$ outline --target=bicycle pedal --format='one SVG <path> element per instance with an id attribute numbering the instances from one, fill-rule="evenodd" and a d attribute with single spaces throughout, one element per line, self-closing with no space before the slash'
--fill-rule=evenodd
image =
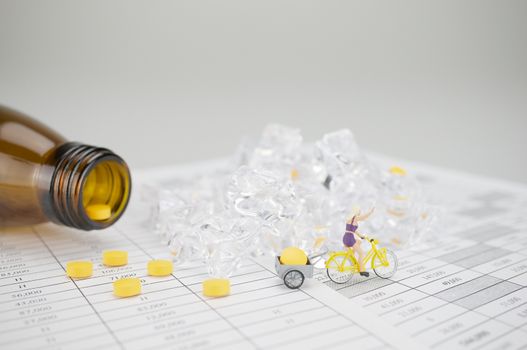
<path id="1" fill-rule="evenodd" d="M 369 277 L 369 272 L 360 272 L 360 275 L 365 277 Z"/>

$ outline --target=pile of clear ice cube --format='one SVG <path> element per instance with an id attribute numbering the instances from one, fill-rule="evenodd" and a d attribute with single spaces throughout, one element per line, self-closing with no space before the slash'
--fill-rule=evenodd
<path id="1" fill-rule="evenodd" d="M 176 184 L 168 188 L 164 187 L 154 190 L 151 221 L 155 231 L 169 248 L 175 263 L 182 264 L 205 259 L 211 277 L 229 277 L 248 256 L 276 255 L 285 247 L 296 246 L 310 254 L 316 252 L 323 244 L 332 250 L 341 249 L 346 220 L 359 209 L 365 212 L 375 206 L 375 211 L 368 221 L 361 222 L 358 232 L 380 239 L 382 243 L 403 246 L 417 244 L 433 230 L 438 217 L 427 203 L 417 181 L 402 168 L 380 169 L 369 161 L 359 148 L 351 131 L 345 129 L 327 134 L 313 144 L 305 144 L 299 130 L 279 125 L 268 125 L 259 140 L 253 147 L 248 141 L 243 142 L 228 165 L 188 179 L 176 179 Z M 152 187 L 148 191 L 152 198 Z"/>

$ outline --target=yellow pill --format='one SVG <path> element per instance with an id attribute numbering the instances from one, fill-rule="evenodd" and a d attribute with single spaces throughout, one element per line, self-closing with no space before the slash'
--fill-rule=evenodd
<path id="1" fill-rule="evenodd" d="M 109 205 L 103 204 L 92 204 L 94 205 L 90 205 L 85 208 L 86 213 L 90 219 L 97 221 L 100 221 L 108 219 L 111 217 L 111 208 Z"/>
<path id="2" fill-rule="evenodd" d="M 282 251 L 279 259 L 282 264 L 287 265 L 304 265 L 308 262 L 308 258 L 304 251 L 296 247 L 289 247 L 282 250 Z"/>
<path id="3" fill-rule="evenodd" d="M 103 264 L 107 266 L 122 266 L 127 264 L 128 262 L 128 253 L 125 251 L 115 250 L 111 250 L 109 251 L 104 251 L 103 254 Z"/>
<path id="4" fill-rule="evenodd" d="M 139 278 L 123 278 L 113 282 L 113 291 L 115 296 L 122 297 L 128 297 L 137 295 L 141 293 L 141 283 Z"/>
<path id="5" fill-rule="evenodd" d="M 202 285 L 203 289 L 203 295 L 210 297 L 221 297 L 226 296 L 230 294 L 230 280 L 226 279 L 217 278 L 208 279 L 203 281 Z"/>
<path id="6" fill-rule="evenodd" d="M 152 260 L 148 262 L 147 267 L 148 274 L 151 276 L 166 276 L 170 275 L 173 271 L 173 265 L 172 261 L 168 260 Z"/>
<path id="7" fill-rule="evenodd" d="M 295 181 L 298 180 L 299 176 L 299 173 L 297 169 L 293 168 L 291 171 L 290 175 L 291 179 L 291 180 Z"/>
<path id="8" fill-rule="evenodd" d="M 92 262 L 88 261 L 72 261 L 66 263 L 66 273 L 68 277 L 75 278 L 86 278 L 91 276 L 93 272 L 93 266 Z"/>
<path id="9" fill-rule="evenodd" d="M 389 170 L 389 172 L 395 175 L 404 176 L 406 176 L 407 173 L 406 170 L 401 167 L 397 166 L 392 166 Z"/>

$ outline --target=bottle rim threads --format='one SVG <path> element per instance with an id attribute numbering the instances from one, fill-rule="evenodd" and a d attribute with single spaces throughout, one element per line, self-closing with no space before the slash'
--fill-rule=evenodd
<path id="1" fill-rule="evenodd" d="M 131 180 L 129 170 L 124 160 L 108 149 L 71 142 L 60 146 L 57 164 L 52 176 L 49 191 L 52 211 L 56 220 L 64 225 L 84 230 L 103 229 L 115 223 L 125 211 L 129 201 L 131 189 Z M 104 220 L 98 220 L 89 216 L 85 206 L 85 189 L 88 178 L 98 167 L 104 167 L 103 173 L 107 184 L 107 193 L 103 193 L 105 199 L 111 202 L 112 212 L 111 216 Z M 123 191 L 116 191 L 116 186 L 124 187 Z"/>

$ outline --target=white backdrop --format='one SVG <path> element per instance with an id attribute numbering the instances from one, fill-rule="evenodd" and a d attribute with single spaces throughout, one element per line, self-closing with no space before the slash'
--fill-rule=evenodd
<path id="1" fill-rule="evenodd" d="M 306 139 L 314 140 L 325 132 L 344 127 L 352 129 L 362 147 L 385 154 L 501 177 L 527 182 L 527 1 L 407 1 L 399 2 L 353 1 L 198 1 L 65 1 L 0 0 L 0 103 L 22 110 L 53 126 L 71 139 L 112 148 L 136 167 L 162 165 L 229 155 L 244 134 L 257 135 L 267 122 L 278 122 L 302 128 Z"/>

